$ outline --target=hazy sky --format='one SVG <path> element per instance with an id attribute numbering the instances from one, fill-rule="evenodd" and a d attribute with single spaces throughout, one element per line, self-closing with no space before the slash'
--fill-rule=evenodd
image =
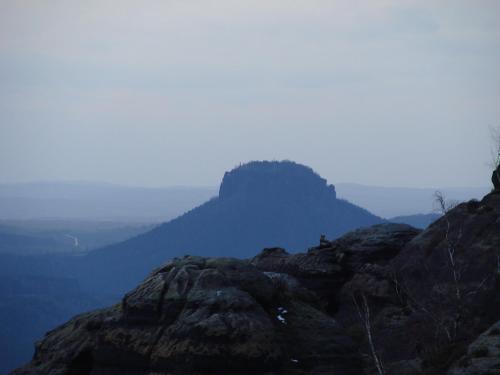
<path id="1" fill-rule="evenodd" d="M 225 171 L 242 162 L 257 159 L 291 159 L 311 166 L 331 182 L 352 182 L 391 186 L 485 186 L 490 182 L 488 126 L 500 126 L 500 1 L 400 1 L 188 0 L 136 1 L 0 0 L 0 182 L 43 180 L 89 180 L 148 186 L 181 185 L 217 185 Z"/>

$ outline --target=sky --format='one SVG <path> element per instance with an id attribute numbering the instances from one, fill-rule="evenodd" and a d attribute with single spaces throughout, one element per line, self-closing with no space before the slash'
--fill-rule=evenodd
<path id="1" fill-rule="evenodd" d="M 369 0 L 329 1 L 309 0 L 177 0 L 143 1 L 0 0 L 0 183 L 71 180 L 98 181 L 137 186 L 218 185 L 225 171 L 250 160 L 293 160 L 310 166 L 332 183 L 345 182 L 384 186 L 426 187 L 447 186 L 487 186 L 491 175 L 489 127 L 500 126 L 500 4 L 497 0 L 451 1 Z"/>

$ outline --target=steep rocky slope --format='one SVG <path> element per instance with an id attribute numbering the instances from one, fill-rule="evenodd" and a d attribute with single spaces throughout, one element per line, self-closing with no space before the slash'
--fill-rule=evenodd
<path id="1" fill-rule="evenodd" d="M 320 244 L 304 253 L 290 254 L 280 248 L 266 249 L 252 259 L 186 257 L 175 259 L 157 269 L 135 289 L 126 295 L 120 304 L 104 310 L 78 316 L 62 326 L 48 333 L 38 344 L 33 360 L 14 374 L 334 374 L 498 374 L 498 330 L 494 325 L 500 317 L 500 194 L 490 194 L 481 201 L 461 204 L 422 232 L 406 225 L 384 224 L 352 232 L 334 241 L 321 240 Z"/>

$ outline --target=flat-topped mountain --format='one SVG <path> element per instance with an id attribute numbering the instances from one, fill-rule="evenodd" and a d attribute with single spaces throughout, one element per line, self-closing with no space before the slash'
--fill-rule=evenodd
<path id="1" fill-rule="evenodd" d="M 314 172 L 311 168 L 293 162 L 287 161 L 278 162 L 276 161 L 254 161 L 240 166 L 225 174 L 219 190 L 219 199 L 229 199 L 235 196 L 258 200 L 293 199 L 301 198 L 321 200 L 326 199 L 336 199 L 335 187 L 332 185 L 327 185 L 327 181 Z"/>
<path id="2" fill-rule="evenodd" d="M 219 196 L 177 218 L 133 239 L 95 251 L 83 259 L 79 277 L 84 287 L 100 292 L 104 291 L 121 294 L 141 280 L 153 268 L 167 259 L 186 254 L 204 256 L 227 256 L 243 258 L 250 256 L 260 249 L 270 246 L 284 247 L 293 252 L 314 245 L 322 234 L 334 239 L 352 229 L 383 222 L 380 218 L 346 201 L 336 199 L 335 189 L 310 168 L 289 161 L 277 162 L 263 161 L 244 164 L 225 174 L 220 187 Z"/>

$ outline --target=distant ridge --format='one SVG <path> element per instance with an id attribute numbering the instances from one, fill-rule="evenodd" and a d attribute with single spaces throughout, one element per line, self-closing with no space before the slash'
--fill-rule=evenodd
<path id="1" fill-rule="evenodd" d="M 217 189 L 210 187 L 200 187 L 178 186 L 159 188 L 131 187 L 104 183 L 81 182 L 35 182 L 31 183 L 0 184 L 0 220 L 62 219 L 67 220 L 85 220 L 131 222 L 163 222 L 174 218 L 217 194 Z"/>
<path id="2" fill-rule="evenodd" d="M 91 252 L 82 262 L 83 266 L 79 273 L 83 286 L 98 292 L 106 291 L 119 294 L 129 289 L 148 274 L 153 269 L 172 257 L 186 255 L 248 257 L 265 247 L 278 246 L 294 251 L 316 244 L 322 233 L 332 240 L 353 229 L 382 222 L 383 220 L 367 211 L 346 201 L 337 199 L 334 186 L 330 185 L 310 168 L 290 161 L 255 161 L 240 166 L 226 173 L 221 183 L 218 196 L 181 216 L 150 231 L 127 241 Z"/>
<path id="3" fill-rule="evenodd" d="M 438 190 L 444 194 L 447 200 L 452 200 L 460 202 L 467 201 L 471 199 L 480 199 L 492 190 L 488 187 L 451 187 L 421 188 L 391 187 L 372 186 L 349 183 L 337 183 L 336 186 L 337 193 L 340 198 L 344 198 L 355 204 L 359 205 L 384 218 L 413 215 L 421 213 L 426 214 L 434 212 L 434 193 Z"/>
<path id="4" fill-rule="evenodd" d="M 441 217 L 441 215 L 436 213 L 432 213 L 428 214 L 417 214 L 413 215 L 399 216 L 388 219 L 389 222 L 407 224 L 420 229 L 424 229 Z"/>

